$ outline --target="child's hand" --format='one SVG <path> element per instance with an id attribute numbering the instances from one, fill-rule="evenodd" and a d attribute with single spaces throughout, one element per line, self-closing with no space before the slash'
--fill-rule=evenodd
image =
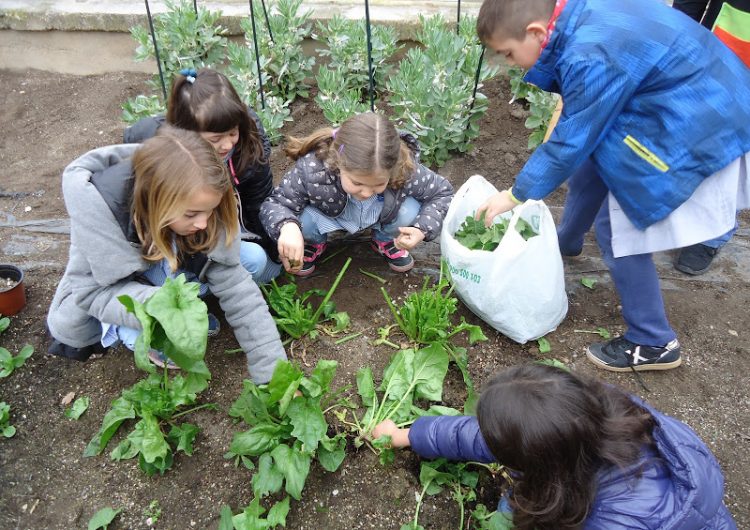
<path id="1" fill-rule="evenodd" d="M 376 425 L 371 434 L 373 440 L 387 435 L 391 436 L 391 445 L 395 448 L 410 447 L 410 442 L 408 437 L 409 429 L 404 429 L 398 428 L 392 420 L 385 420 L 377 425 Z"/>
<path id="2" fill-rule="evenodd" d="M 400 235 L 393 241 L 397 249 L 411 250 L 424 240 L 425 235 L 420 229 L 413 227 L 399 227 Z"/>
<path id="3" fill-rule="evenodd" d="M 300 270 L 303 264 L 304 252 L 304 239 L 298 225 L 292 222 L 288 222 L 282 226 L 278 243 L 278 248 L 279 256 L 286 271 L 289 272 L 296 272 Z"/>
<path id="4" fill-rule="evenodd" d="M 486 227 L 490 227 L 493 223 L 493 219 L 498 215 L 506 212 L 515 207 L 518 203 L 514 202 L 507 190 L 504 190 L 492 196 L 476 210 L 475 219 L 480 219 L 482 212 L 485 212 L 485 223 Z"/>

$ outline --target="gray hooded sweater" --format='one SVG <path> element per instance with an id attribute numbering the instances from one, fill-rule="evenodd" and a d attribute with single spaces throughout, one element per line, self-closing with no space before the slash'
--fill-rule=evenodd
<path id="1" fill-rule="evenodd" d="M 68 265 L 55 293 L 48 315 L 48 326 L 54 338 L 67 345 L 80 348 L 96 343 L 101 338 L 101 321 L 141 329 L 140 323 L 116 298 L 127 294 L 142 303 L 159 288 L 138 282 L 135 278 L 152 264 L 142 258 L 140 245 L 128 240 L 109 206 L 91 180 L 94 175 L 130 158 L 139 145 L 118 145 L 95 149 L 75 160 L 63 172 L 63 195 L 71 223 L 71 241 Z M 246 353 L 250 376 L 257 383 L 268 383 L 278 361 L 287 359 L 277 330 L 259 288 L 239 262 L 239 238 L 229 246 L 220 243 L 209 255 L 204 279 L 212 294 L 216 296 L 228 322 L 232 326 L 238 343 Z"/>

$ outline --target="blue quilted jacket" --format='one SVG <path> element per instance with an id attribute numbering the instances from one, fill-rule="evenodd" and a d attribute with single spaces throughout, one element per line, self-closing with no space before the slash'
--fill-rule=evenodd
<path id="1" fill-rule="evenodd" d="M 657 450 L 644 450 L 638 463 L 626 469 L 606 468 L 599 473 L 598 490 L 589 515 L 584 525 L 584 530 L 736 530 L 736 526 L 723 501 L 723 477 L 718 463 L 708 448 L 687 425 L 655 410 L 634 398 L 657 420 L 653 435 Z M 488 463 L 495 461 L 480 432 L 477 420 L 472 416 L 419 417 L 410 429 L 409 436 L 412 450 L 424 458 L 444 457 L 453 460 L 468 460 Z"/>
<path id="2" fill-rule="evenodd" d="M 512 192 L 520 199 L 542 199 L 562 184 L 588 157 L 592 158 L 601 176 L 633 224 L 642 230 L 667 216 L 690 196 L 703 179 L 724 167 L 750 150 L 750 70 L 716 37 L 680 13 L 655 0 L 630 0 L 623 2 L 604 0 L 568 0 L 549 42 L 537 62 L 527 74 L 526 80 L 545 90 L 560 93 L 564 102 L 562 116 L 549 141 L 534 152 L 516 179 Z"/>

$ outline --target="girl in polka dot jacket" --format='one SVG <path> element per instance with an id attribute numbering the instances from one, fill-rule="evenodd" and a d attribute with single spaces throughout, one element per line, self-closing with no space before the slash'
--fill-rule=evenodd
<path id="1" fill-rule="evenodd" d="M 279 255 L 286 270 L 302 277 L 314 272 L 316 262 L 325 250 L 328 233 L 342 229 L 353 234 L 372 227 L 372 248 L 382 255 L 393 271 L 402 272 L 410 270 L 415 262 L 408 252 L 422 241 L 429 241 L 438 236 L 453 194 L 450 182 L 418 163 L 419 149 L 415 139 L 407 134 L 399 134 L 391 122 L 379 114 L 368 112 L 351 117 L 337 129 L 323 128 L 302 139 L 290 138 L 284 152 L 297 162 L 261 207 L 261 220 L 269 236 L 278 241 Z"/>

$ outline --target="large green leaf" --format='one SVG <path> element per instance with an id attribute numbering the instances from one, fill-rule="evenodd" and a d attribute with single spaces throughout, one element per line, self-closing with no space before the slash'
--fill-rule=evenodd
<path id="1" fill-rule="evenodd" d="M 284 476 L 275 464 L 273 458 L 270 453 L 265 453 L 259 457 L 257 472 L 253 476 L 252 480 L 253 494 L 258 498 L 280 491 L 283 484 Z"/>
<path id="2" fill-rule="evenodd" d="M 193 443 L 196 436 L 200 429 L 195 425 L 188 423 L 184 423 L 178 426 L 173 426 L 167 437 L 168 441 L 172 442 L 176 447 L 175 451 L 182 451 L 191 456 L 193 452 Z"/>
<path id="3" fill-rule="evenodd" d="M 186 282 L 185 275 L 181 274 L 174 280 L 167 278 L 164 284 L 144 304 L 147 312 L 157 320 L 164 331 L 173 351 L 163 351 L 179 366 L 188 371 L 196 371 L 195 364 L 203 360 L 207 343 L 208 321 L 206 304 L 198 297 L 199 291 L 199 285 L 194 282 Z"/>
<path id="4" fill-rule="evenodd" d="M 415 353 L 413 361 L 413 378 L 415 385 L 415 397 L 435 401 L 442 401 L 442 396 L 443 382 L 448 369 L 449 356 L 444 346 L 437 344 L 433 344 Z"/>
<path id="5" fill-rule="evenodd" d="M 303 453 L 295 448 L 291 448 L 286 445 L 279 445 L 270 453 L 273 457 L 276 467 L 283 475 L 285 479 L 285 489 L 291 496 L 297 500 L 301 500 L 301 494 L 310 468 L 311 458 L 309 454 Z"/>
<path id="6" fill-rule="evenodd" d="M 119 509 L 115 510 L 110 507 L 105 507 L 96 512 L 88 523 L 88 530 L 92 530 L 107 529 L 108 526 L 123 509 Z"/>
<path id="7" fill-rule="evenodd" d="M 311 453 L 317 449 L 319 441 L 325 436 L 328 427 L 319 403 L 300 397 L 293 399 L 287 410 L 288 415 L 294 428 L 291 434 L 302 442 L 304 450 Z"/>
<path id="8" fill-rule="evenodd" d="M 280 416 L 284 415 L 288 406 L 297 390 L 303 377 L 303 372 L 288 361 L 282 361 L 277 363 L 270 381 L 268 385 L 269 399 L 270 403 L 278 403 Z"/>
<path id="9" fill-rule="evenodd" d="M 235 434 L 230 446 L 230 450 L 233 454 L 238 455 L 257 456 L 273 449 L 287 432 L 288 428 L 274 423 L 262 423 L 253 427 L 249 430 Z"/>
<path id="10" fill-rule="evenodd" d="M 339 468 L 345 457 L 346 438 L 344 433 L 340 433 L 333 438 L 324 437 L 320 442 L 317 454 L 318 460 L 325 470 L 330 472 L 334 472 Z"/>
<path id="11" fill-rule="evenodd" d="M 112 407 L 106 414 L 103 420 L 101 428 L 88 444 L 84 452 L 85 457 L 95 456 L 101 453 L 111 438 L 125 419 L 132 419 L 136 416 L 134 407 L 129 401 L 121 397 L 112 402 Z"/>
<path id="12" fill-rule="evenodd" d="M 167 454 L 171 452 L 157 421 L 155 417 L 148 415 L 142 418 L 135 426 L 134 430 L 142 434 L 142 441 L 141 454 L 147 463 L 153 463 L 157 461 L 166 458 Z"/>

